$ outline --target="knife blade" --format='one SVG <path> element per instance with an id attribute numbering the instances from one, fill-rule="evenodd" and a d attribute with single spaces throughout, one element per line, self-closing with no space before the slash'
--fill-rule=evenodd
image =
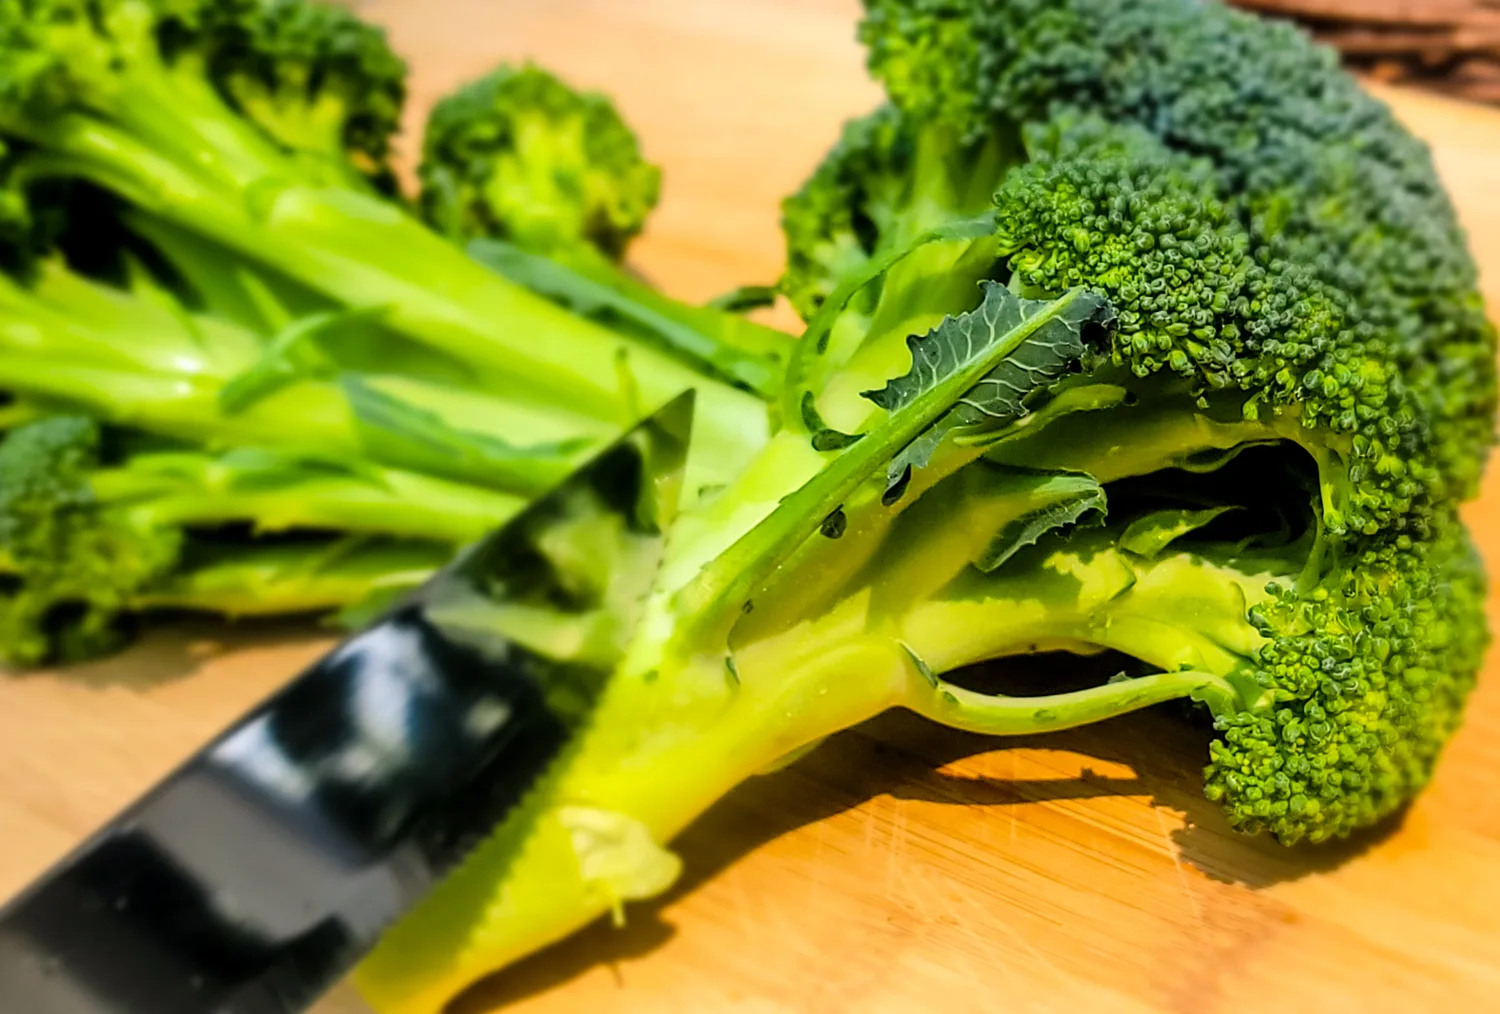
<path id="1" fill-rule="evenodd" d="M 585 721 L 641 617 L 678 503 L 693 411 L 691 391 L 651 415 L 515 518 L 461 554 L 420 588 L 343 642 L 230 727 L 0 910 L 0 1011 L 31 1014 L 291 1014 L 311 1006 L 375 945 L 384 930 L 421 899 L 521 801 Z"/>

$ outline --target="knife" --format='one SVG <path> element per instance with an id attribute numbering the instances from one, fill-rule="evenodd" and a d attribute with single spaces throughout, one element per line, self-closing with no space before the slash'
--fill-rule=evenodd
<path id="1" fill-rule="evenodd" d="M 640 619 L 678 502 L 693 412 L 691 391 L 647 418 L 565 480 L 237 721 L 0 910 L 0 1010 L 8 1014 L 286 1014 L 306 1010 L 375 946 L 384 930 L 418 902 L 505 818 L 544 774 L 587 717 Z"/>

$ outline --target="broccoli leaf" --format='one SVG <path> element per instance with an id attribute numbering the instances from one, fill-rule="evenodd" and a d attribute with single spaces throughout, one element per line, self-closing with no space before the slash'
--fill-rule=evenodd
<path id="1" fill-rule="evenodd" d="M 975 311 L 948 319 L 925 335 L 907 338 L 913 364 L 910 373 L 890 381 L 884 389 L 864 393 L 867 398 L 893 415 L 944 388 L 948 379 L 971 364 L 992 359 L 995 345 L 1011 345 L 1007 355 L 951 408 L 892 459 L 888 467 L 885 500 L 889 505 L 901 497 L 913 469 L 927 465 L 938 446 L 947 438 L 973 440 L 1000 429 L 1027 414 L 1027 397 L 1056 381 L 1087 354 L 1084 330 L 1090 325 L 1107 325 L 1113 316 L 1106 302 L 1099 296 L 1081 291 L 1057 301 L 1025 300 L 998 283 L 985 282 L 983 303 Z"/>
<path id="2" fill-rule="evenodd" d="M 998 532 L 982 556 L 975 561 L 975 566 L 986 573 L 997 570 L 1022 549 L 1034 545 L 1048 533 L 1077 524 L 1091 515 L 1096 515 L 1101 522 L 1107 514 L 1107 501 L 1105 490 L 1092 476 L 1080 473 L 1012 472 L 1011 482 L 1033 490 L 1044 505 L 1035 510 L 1009 522 Z"/>
<path id="3" fill-rule="evenodd" d="M 1168 510 L 1155 512 L 1133 520 L 1123 532 L 1118 543 L 1122 550 L 1149 559 L 1159 555 L 1177 540 L 1209 524 L 1224 514 L 1240 508 L 1231 505 L 1201 510 Z"/>

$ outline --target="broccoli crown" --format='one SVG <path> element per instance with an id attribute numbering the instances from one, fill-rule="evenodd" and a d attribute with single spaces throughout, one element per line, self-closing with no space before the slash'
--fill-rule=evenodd
<path id="1" fill-rule="evenodd" d="M 6 570 L 18 586 L 3 609 L 6 637 L 2 642 L 7 662 L 26 664 L 96 655 L 114 641 L 116 615 L 126 606 L 129 596 L 172 570 L 178 562 L 183 542 L 179 530 L 135 523 L 127 511 L 102 511 L 90 486 L 90 474 L 99 464 L 102 433 L 94 420 L 72 416 L 54 416 L 17 428 L 0 441 L 0 549 Z"/>
<path id="2" fill-rule="evenodd" d="M 220 5 L 211 0 L 3 0 L 0 4 L 0 52 L 5 56 L 0 71 L 0 108 L 32 118 L 75 106 L 110 112 L 121 99 L 121 79 L 142 61 L 150 62 L 170 51 L 173 55 L 199 50 L 209 26 L 247 11 L 257 0 L 228 0 Z"/>
<path id="3" fill-rule="evenodd" d="M 1362 547 L 1311 590 L 1274 589 L 1274 599 L 1251 611 L 1251 620 L 1268 640 L 1255 659 L 1254 678 L 1274 697 L 1271 707 L 1218 718 L 1221 738 L 1212 743 L 1205 794 L 1223 804 L 1231 825 L 1248 832 L 1268 830 L 1285 843 L 1344 835 L 1392 813 L 1427 784 L 1443 744 L 1456 729 L 1487 643 L 1483 618 L 1485 581 L 1482 564 L 1457 519 L 1441 527 L 1442 536 L 1428 543 L 1399 539 Z"/>
<path id="4" fill-rule="evenodd" d="M 398 128 L 406 97 L 406 63 L 390 49 L 384 31 L 335 6 L 303 0 L 236 0 L 211 6 L 209 16 L 198 23 L 194 41 L 207 49 L 210 75 L 238 109 L 290 150 L 332 158 L 347 157 L 362 173 L 388 183 L 391 140 Z"/>
<path id="5" fill-rule="evenodd" d="M 870 65 L 898 105 L 915 119 L 967 134 L 1090 117 L 1150 134 L 1157 146 L 1129 139 L 1080 191 L 1094 159 L 1063 150 L 1042 154 L 1052 167 L 1025 172 L 1002 198 L 1002 211 L 1042 221 L 1006 223 L 1019 241 L 1034 241 L 1022 263 L 1060 262 L 1051 274 L 1092 283 L 1111 266 L 1092 253 L 1128 240 L 1221 243 L 1224 216 L 1246 245 L 1243 263 L 1201 291 L 1215 298 L 1207 306 L 1175 292 L 1166 302 L 1126 300 L 1151 311 L 1145 328 L 1122 333 L 1123 353 L 1139 369 L 1195 370 L 1207 390 L 1235 385 L 1269 403 L 1300 403 L 1307 420 L 1344 436 L 1355 482 L 1378 475 L 1379 498 L 1346 520 L 1356 531 L 1401 525 L 1411 500 L 1473 493 L 1491 442 L 1496 399 L 1494 330 L 1485 317 L 1464 235 L 1424 146 L 1300 31 L 1199 0 L 970 2 L 966 0 L 869 0 L 861 37 L 870 45 Z M 1196 192 L 1208 219 L 1163 230 L 1130 210 L 1151 199 L 1123 163 L 1174 166 L 1176 201 Z M 1146 291 L 1174 289 L 1175 276 L 1152 277 L 1136 269 Z M 1059 192 L 1063 206 L 1044 210 L 1049 190 Z"/>
<path id="6" fill-rule="evenodd" d="M 1301 577 L 1280 584 L 1245 619 L 1264 643 L 1243 664 L 1261 694 L 1215 714 L 1223 736 L 1214 744 L 1206 789 L 1239 828 L 1270 831 L 1285 841 L 1341 835 L 1391 812 L 1423 785 L 1457 721 L 1486 643 L 1482 574 L 1454 505 L 1475 490 L 1495 430 L 1496 346 L 1462 231 L 1425 148 L 1302 33 L 1200 0 L 866 0 L 870 63 L 900 113 L 882 112 L 883 131 L 854 127 L 803 195 L 789 243 L 809 274 L 845 270 L 831 255 L 871 201 L 858 176 L 921 171 L 886 157 L 895 135 L 919 151 L 928 133 L 953 135 L 971 145 L 1020 133 L 1024 145 L 995 186 L 997 275 L 1025 298 L 1050 299 L 1079 286 L 1106 295 L 1119 317 L 1106 366 L 1145 402 L 1164 391 L 1185 391 L 1205 418 L 1244 417 L 1249 442 L 1290 438 L 1313 454 L 1319 472 L 1310 543 L 1288 548 L 1287 570 Z M 1106 474 L 1108 456 L 1132 441 L 1129 405 L 1093 427 L 1112 436 L 1061 453 L 1063 467 Z"/>
<path id="7" fill-rule="evenodd" d="M 1420 384 L 1406 382 L 1380 347 L 1369 348 L 1353 326 L 1350 296 L 1317 277 L 1315 269 L 1295 260 L 1256 255 L 1255 242 L 1208 162 L 1171 150 L 1141 128 L 1066 117 L 1028 130 L 1029 163 L 1010 172 L 996 197 L 1001 248 L 1023 288 L 1045 294 L 1084 284 L 1108 295 L 1121 316 L 1113 356 L 1142 378 L 1164 368 L 1184 377 L 1200 392 L 1237 391 L 1249 394 L 1241 409 L 1249 417 L 1295 405 L 1305 427 L 1326 432 L 1332 445 L 1347 449 L 1349 482 L 1323 522 L 1332 532 L 1372 533 L 1427 524 L 1422 502 L 1443 494 L 1440 456 L 1415 396 Z"/>
<path id="8" fill-rule="evenodd" d="M 540 253 L 585 241 L 614 259 L 620 257 L 658 202 L 661 170 L 643 159 L 637 139 L 607 96 L 575 90 L 545 70 L 529 65 L 518 68 L 504 66 L 437 103 L 428 122 L 420 175 L 422 214 L 436 229 L 457 238 L 496 237 Z"/>

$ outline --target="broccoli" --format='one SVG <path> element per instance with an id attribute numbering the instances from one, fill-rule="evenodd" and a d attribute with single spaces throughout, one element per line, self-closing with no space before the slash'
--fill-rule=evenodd
<path id="1" fill-rule="evenodd" d="M 643 159 L 637 138 L 608 99 L 600 94 L 575 91 L 545 70 L 530 64 L 517 68 L 503 66 L 439 102 L 428 117 L 420 179 L 422 216 L 441 233 L 462 239 L 482 235 L 507 240 L 527 250 L 547 254 L 585 243 L 611 259 L 619 259 L 659 200 L 661 170 Z"/>
<path id="2" fill-rule="evenodd" d="M 474 257 L 518 284 L 649 345 L 665 347 L 706 374 L 770 399 L 775 396 L 792 346 L 788 336 L 728 310 L 683 304 L 664 296 L 617 263 L 630 239 L 640 230 L 658 198 L 660 171 L 642 159 L 637 137 L 604 96 L 575 90 L 540 67 L 503 65 L 435 105 L 427 123 L 418 203 L 427 223 L 467 249 Z"/>
<path id="3" fill-rule="evenodd" d="M 205 7 L 200 16 L 208 20 L 197 32 L 212 32 L 209 74 L 232 105 L 290 152 L 318 161 L 337 182 L 370 181 L 381 193 L 393 194 L 399 189 L 389 159 L 406 97 L 406 64 L 388 48 L 381 32 L 339 7 L 289 0 L 256 3 L 235 0 Z M 164 41 L 166 49 L 193 44 L 192 35 L 179 34 Z M 168 29 L 181 34 L 183 25 Z"/>
<path id="4" fill-rule="evenodd" d="M 664 844 L 736 783 L 883 709 L 903 706 L 949 726 L 1003 735 L 1071 728 L 1167 701 L 1194 702 L 1216 728 L 1204 785 L 1234 827 L 1291 843 L 1340 837 L 1390 816 L 1423 787 L 1458 721 L 1485 647 L 1484 576 L 1456 509 L 1472 492 L 1494 434 L 1496 345 L 1461 232 L 1425 150 L 1303 34 L 1198 0 L 867 0 L 862 35 L 890 103 L 847 131 L 786 209 L 787 293 L 809 319 L 781 383 L 778 430 L 730 484 L 683 503 L 643 623 L 569 755 L 428 902 L 388 935 L 359 978 L 381 1011 L 430 1014 L 470 982 L 599 916 L 663 889 Z M 963 667 L 1000 656 L 1058 651 L 1124 655 L 1120 677 L 1098 686 L 1035 698 L 981 693 L 964 686 Z"/>
<path id="5" fill-rule="evenodd" d="M 172 3 L 1 2 L 0 209 L 0 430 L 59 415 L 89 417 L 111 433 L 160 443 L 197 476 L 172 498 L 189 546 L 214 550 L 160 555 L 153 570 L 94 590 L 31 566 L 10 572 L 9 660 L 26 664 L 107 651 L 136 614 L 154 608 L 193 608 L 237 614 L 353 608 L 391 582 L 377 579 L 382 552 L 404 582 L 412 551 L 428 562 L 507 518 L 661 400 L 693 386 L 704 409 L 691 472 L 696 486 L 723 484 L 762 444 L 769 429 L 766 394 L 778 379 L 789 338 L 721 312 L 681 305 L 639 283 L 606 314 L 506 277 L 423 225 L 395 195 L 389 157 L 405 88 L 404 67 L 379 32 L 339 8 L 282 0 Z M 363 539 L 355 569 L 322 568 L 316 594 L 285 577 L 349 538 Z M 125 483 L 169 459 L 129 455 L 99 472 L 97 482 Z M 89 511 L 89 527 L 102 539 L 118 523 L 127 542 L 142 511 Z M 61 542 L 49 554 L 62 573 L 93 566 L 83 542 Z M 336 483 L 306 462 L 336 462 L 349 473 Z M 245 454 L 280 463 L 245 472 Z"/>
<path id="6" fill-rule="evenodd" d="M 53 415 L 19 426 L 0 440 L 0 573 L 11 588 L 0 607 L 5 632 L 0 655 L 9 664 L 30 665 L 90 657 L 117 645 L 133 615 L 151 608 L 195 609 L 235 616 L 347 609 L 420 582 L 458 546 L 469 543 L 521 508 L 522 498 L 414 473 L 247 447 L 218 454 L 163 445 L 120 430 L 107 432 L 89 416 Z M 261 537 L 253 549 L 233 531 L 237 527 Z"/>
<path id="7" fill-rule="evenodd" d="M 345 350 L 368 361 L 411 363 L 488 391 L 520 392 L 542 412 L 582 416 L 608 432 L 692 386 L 698 389 L 703 442 L 695 453 L 709 474 L 746 459 L 767 429 L 764 402 L 728 384 L 707 382 L 689 360 L 559 307 L 477 263 L 362 179 L 379 175 L 400 96 L 399 67 L 379 32 L 358 27 L 347 16 L 284 0 L 193 0 L 168 4 L 145 0 L 7 0 L 0 7 L 0 138 L 8 146 L 14 187 L 25 192 L 67 181 L 112 195 L 120 225 L 180 277 L 202 306 L 243 323 L 268 291 L 298 308 L 381 312 L 381 337 Z M 261 282 L 245 292 L 247 267 Z"/>

